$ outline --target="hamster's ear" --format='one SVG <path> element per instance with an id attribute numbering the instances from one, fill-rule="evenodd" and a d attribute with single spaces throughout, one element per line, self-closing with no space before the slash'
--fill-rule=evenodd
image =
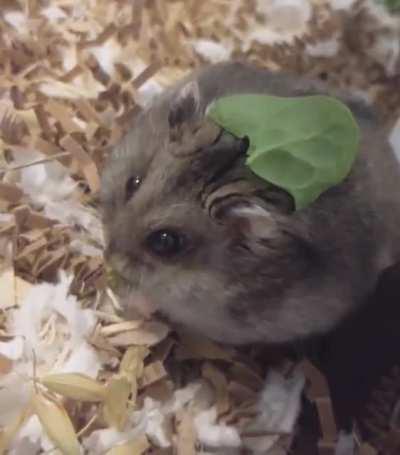
<path id="1" fill-rule="evenodd" d="M 242 254 L 255 256 L 276 255 L 289 259 L 299 268 L 301 263 L 306 267 L 320 267 L 323 259 L 304 225 L 298 223 L 294 224 L 291 220 L 274 211 L 270 211 L 256 199 L 251 198 L 241 203 L 228 207 L 221 222 L 227 227 L 227 233 L 232 245 L 238 247 Z"/>
<path id="2" fill-rule="evenodd" d="M 274 215 L 264 207 L 253 202 L 246 202 L 248 201 L 231 204 L 223 207 L 216 217 L 227 227 L 232 236 L 236 236 L 251 242 L 257 243 L 263 240 L 270 239 L 278 235 L 278 224 Z"/>
<path id="3" fill-rule="evenodd" d="M 168 121 L 170 129 L 174 129 L 178 127 L 183 123 L 193 118 L 199 110 L 200 100 L 200 93 L 199 86 L 197 81 L 190 81 L 180 89 L 175 99 L 171 103 L 168 115 Z"/>

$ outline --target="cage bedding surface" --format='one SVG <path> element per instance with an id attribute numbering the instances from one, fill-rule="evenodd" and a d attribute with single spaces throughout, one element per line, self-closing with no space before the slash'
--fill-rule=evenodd
<path id="1" fill-rule="evenodd" d="M 188 71 L 204 63 L 239 57 L 274 70 L 281 68 L 326 79 L 336 85 L 351 87 L 377 103 L 384 115 L 395 121 L 399 106 L 399 92 L 394 92 L 399 53 L 399 19 L 387 14 L 370 2 L 301 0 L 244 2 L 223 0 L 189 1 L 28 0 L 2 2 L 0 29 L 0 209 L 0 450 L 15 454 L 39 453 L 140 454 L 240 453 L 241 438 L 265 447 L 264 453 L 286 454 L 296 428 L 294 424 L 298 410 L 288 404 L 275 423 L 261 433 L 246 433 L 246 426 L 257 413 L 258 395 L 274 361 L 265 355 L 262 362 L 256 348 L 244 352 L 181 333 L 173 333 L 161 321 L 124 320 L 121 300 L 103 261 L 103 238 L 97 200 L 101 171 L 106 156 L 148 100 Z M 345 454 L 346 444 L 356 444 L 359 455 L 376 454 L 375 448 L 348 435 L 339 435 L 335 425 L 326 383 L 310 364 L 297 366 L 286 360 L 263 399 L 274 400 L 273 387 L 284 387 L 288 377 L 300 366 L 312 382 L 307 390 L 321 417 L 320 453 Z"/>

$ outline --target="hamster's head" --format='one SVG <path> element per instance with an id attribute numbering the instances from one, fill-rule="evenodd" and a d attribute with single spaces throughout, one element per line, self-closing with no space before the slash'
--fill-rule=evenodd
<path id="1" fill-rule="evenodd" d="M 322 308 L 319 296 L 311 284 L 321 268 L 320 260 L 304 226 L 293 215 L 293 204 L 290 196 L 258 179 L 245 165 L 248 140 L 235 138 L 206 119 L 197 84 L 191 81 L 176 93 L 157 101 L 137 117 L 131 130 L 116 148 L 104 172 L 102 186 L 103 217 L 107 241 L 106 257 L 118 273 L 127 280 L 137 301 L 146 302 L 167 319 L 222 342 L 239 344 L 257 342 L 284 342 L 326 328 L 336 316 L 337 309 Z"/>

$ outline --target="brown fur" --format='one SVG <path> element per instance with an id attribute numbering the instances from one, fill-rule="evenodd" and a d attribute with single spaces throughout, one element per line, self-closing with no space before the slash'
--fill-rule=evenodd
<path id="1" fill-rule="evenodd" d="M 373 289 L 382 270 L 397 260 L 400 244 L 400 183 L 398 165 L 387 142 L 387 133 L 370 108 L 342 93 L 337 95 L 347 102 L 358 120 L 362 136 L 359 158 L 346 181 L 325 193 L 307 209 L 294 213 L 290 197 L 276 188 L 268 187 L 249 171 L 244 164 L 243 142 L 229 135 L 222 134 L 204 120 L 204 112 L 208 104 L 217 97 L 234 93 L 266 93 L 282 96 L 293 96 L 309 93 L 331 93 L 320 84 L 285 74 L 278 74 L 237 63 L 224 63 L 205 68 L 168 90 L 135 120 L 131 130 L 116 149 L 104 173 L 102 188 L 105 227 L 109 241 L 107 254 L 111 262 L 136 290 L 152 301 L 160 312 L 170 319 L 218 340 L 235 344 L 257 342 L 283 342 L 328 331 L 362 303 Z M 164 227 L 178 228 L 188 236 L 191 248 L 182 256 L 169 260 L 162 260 L 151 255 L 144 246 L 146 237 L 152 230 Z M 143 181 L 133 196 L 126 201 L 125 190 L 127 178 L 139 174 Z M 190 80 L 199 93 L 187 88 Z"/>

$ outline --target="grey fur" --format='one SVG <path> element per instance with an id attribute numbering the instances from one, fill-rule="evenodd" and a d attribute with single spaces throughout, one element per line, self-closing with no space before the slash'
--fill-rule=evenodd
<path id="1" fill-rule="evenodd" d="M 373 289 L 382 270 L 396 261 L 400 247 L 400 183 L 398 165 L 389 146 L 387 132 L 371 108 L 343 93 L 333 93 L 321 84 L 286 74 L 275 74 L 239 63 L 224 63 L 202 69 L 168 90 L 135 120 L 132 128 L 116 149 L 104 172 L 102 187 L 105 226 L 109 242 L 108 257 L 120 273 L 140 292 L 152 301 L 160 312 L 170 319 L 220 341 L 236 344 L 258 342 L 284 342 L 328 331 L 359 306 Z M 216 142 L 216 132 L 204 120 L 203 115 L 208 104 L 217 97 L 229 94 L 250 92 L 289 96 L 311 93 L 332 93 L 347 102 L 358 120 L 362 134 L 360 154 L 351 174 L 342 184 L 326 192 L 311 206 L 299 212 L 291 212 L 289 197 L 276 189 L 269 189 L 247 170 L 240 155 L 240 141 L 223 134 Z M 150 255 L 144 247 L 144 239 L 153 228 L 173 225 L 183 230 L 192 240 L 192 250 L 177 260 L 162 261 Z M 215 213 L 208 210 L 212 198 L 227 184 L 238 188 L 237 194 L 214 205 Z M 144 180 L 131 200 L 125 201 L 125 185 L 128 177 L 139 174 Z M 189 81 L 197 81 L 201 98 L 185 99 L 178 113 L 183 88 Z M 218 169 L 227 168 L 218 178 Z M 207 183 L 212 174 L 216 180 Z"/>

